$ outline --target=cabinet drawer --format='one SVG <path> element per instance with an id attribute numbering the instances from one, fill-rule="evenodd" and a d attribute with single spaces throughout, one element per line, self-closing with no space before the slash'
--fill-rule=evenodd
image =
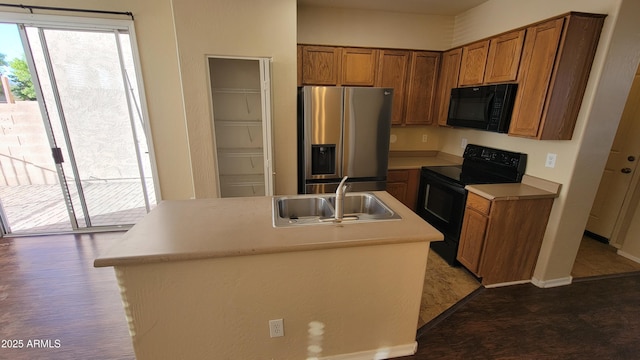
<path id="1" fill-rule="evenodd" d="M 488 216 L 491 204 L 491 201 L 480 196 L 476 194 L 469 192 L 467 198 L 466 207 L 474 209 Z"/>
<path id="2" fill-rule="evenodd" d="M 409 177 L 409 171 L 407 170 L 391 170 L 393 171 L 388 171 L 387 180 L 387 182 L 404 182 L 408 181 Z"/>

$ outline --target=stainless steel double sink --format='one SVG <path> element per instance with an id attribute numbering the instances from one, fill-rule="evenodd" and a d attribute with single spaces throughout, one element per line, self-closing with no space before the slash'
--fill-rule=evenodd
<path id="1" fill-rule="evenodd" d="M 303 195 L 281 196 L 273 198 L 273 227 L 285 227 L 305 225 L 313 225 L 341 223 L 355 223 L 391 220 L 398 220 L 402 217 L 391 209 L 381 200 L 372 193 L 347 193 L 344 198 L 344 218 L 340 221 L 334 219 L 336 194 L 323 194 Z"/>

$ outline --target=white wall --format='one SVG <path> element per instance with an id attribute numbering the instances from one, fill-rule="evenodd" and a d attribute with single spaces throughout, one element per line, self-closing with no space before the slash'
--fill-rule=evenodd
<path id="1" fill-rule="evenodd" d="M 450 47 L 453 31 L 454 18 L 450 16 L 416 14 L 367 10 L 299 6 L 297 14 L 297 42 L 307 44 L 394 48 L 433 50 L 444 50 Z"/>
<path id="2" fill-rule="evenodd" d="M 296 185 L 296 40 L 296 0 L 253 0 L 247 1 L 225 0 L 210 1 L 200 0 L 172 0 L 180 67 L 181 81 L 185 107 L 195 194 L 196 198 L 217 197 L 211 106 L 207 70 L 206 55 L 272 58 L 272 85 L 274 141 L 275 149 L 276 193 L 295 193 Z"/>

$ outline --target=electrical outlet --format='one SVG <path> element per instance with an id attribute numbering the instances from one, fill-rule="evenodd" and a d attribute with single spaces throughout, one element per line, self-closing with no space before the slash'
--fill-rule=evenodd
<path id="1" fill-rule="evenodd" d="M 425 143 L 426 143 L 428 139 L 428 135 L 427 134 L 423 134 L 422 137 L 422 142 Z"/>
<path id="2" fill-rule="evenodd" d="M 465 149 L 468 143 L 468 142 L 467 138 L 462 138 L 461 141 L 461 148 Z"/>
<path id="3" fill-rule="evenodd" d="M 276 337 L 283 337 L 284 335 L 283 319 L 275 319 L 273 320 L 269 320 L 269 326 L 270 336 L 271 338 Z"/>
<path id="4" fill-rule="evenodd" d="M 547 153 L 547 159 L 546 157 L 545 167 L 552 168 L 554 168 L 556 163 L 557 158 L 557 154 L 553 153 Z"/>

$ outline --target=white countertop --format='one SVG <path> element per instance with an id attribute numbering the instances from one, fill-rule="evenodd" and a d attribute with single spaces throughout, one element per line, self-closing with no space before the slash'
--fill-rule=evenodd
<path id="1" fill-rule="evenodd" d="M 561 184 L 529 175 L 524 174 L 521 183 L 493 184 L 466 185 L 465 189 L 478 195 L 490 200 L 510 200 L 525 199 L 548 198 L 553 198 L 558 197 L 561 189 Z"/>
<path id="2" fill-rule="evenodd" d="M 168 201 L 162 202 L 124 235 L 114 246 L 95 260 L 94 266 L 98 267 L 141 264 L 154 262 L 175 261 L 209 258 L 254 255 L 259 254 L 396 243 L 443 240 L 442 234 L 385 191 L 373 193 L 401 216 L 401 220 L 355 223 L 311 225 L 274 228 L 272 224 L 272 197 L 255 197 Z"/>
<path id="3" fill-rule="evenodd" d="M 462 158 L 452 155 L 435 151 L 392 151 L 389 157 L 388 170 L 395 170 L 419 169 L 423 166 L 445 166 L 458 165 L 462 163 Z"/>

